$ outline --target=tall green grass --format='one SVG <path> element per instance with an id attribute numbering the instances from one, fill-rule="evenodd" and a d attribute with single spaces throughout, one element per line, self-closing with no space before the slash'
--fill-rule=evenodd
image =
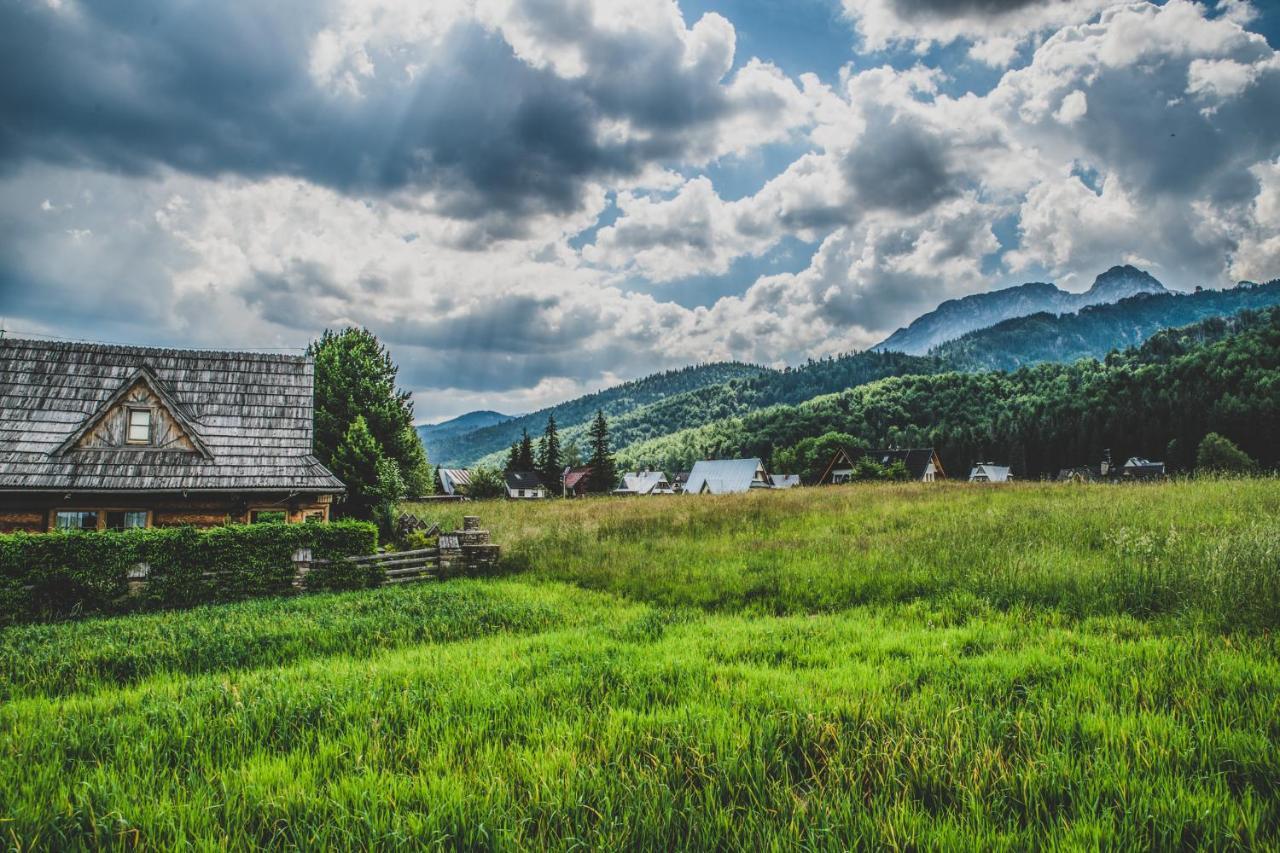
<path id="1" fill-rule="evenodd" d="M 857 485 L 723 496 L 692 496 L 541 502 L 487 502 L 414 508 L 452 525 L 463 512 L 478 514 L 506 549 L 508 562 L 540 578 L 565 581 L 654 603 L 766 614 L 829 612 L 860 604 L 902 602 L 968 592 L 1001 607 L 1028 604 L 1057 609 L 1078 617 L 1109 614 L 1189 617 L 1225 628 L 1280 629 L 1280 479 L 1202 480 L 1118 487 L 1027 483 L 995 487 L 960 484 Z"/>
<path id="2" fill-rule="evenodd" d="M 446 525 L 473 511 L 492 529 L 518 576 L 256 601 L 149 615 L 0 629 L 0 839 L 15 849 L 143 848 L 818 849 L 1280 849 L 1280 643 L 1277 589 L 1280 482 L 1226 480 L 1130 488 L 886 486 L 720 497 L 422 507 Z"/>
<path id="3" fill-rule="evenodd" d="M 609 624 L 387 651 L 373 659 L 333 658 L 241 673 L 162 678 L 73 698 L 26 698 L 0 708 L 1 831 L 16 847 L 183 846 L 358 848 L 430 845 L 489 848 L 817 848 L 1262 847 L 1280 844 L 1280 733 L 1275 712 L 1280 682 L 1274 639 L 1165 634 L 1130 616 L 1071 621 L 1033 610 L 995 611 L 977 600 L 859 609 L 838 615 L 771 618 L 621 612 Z"/>

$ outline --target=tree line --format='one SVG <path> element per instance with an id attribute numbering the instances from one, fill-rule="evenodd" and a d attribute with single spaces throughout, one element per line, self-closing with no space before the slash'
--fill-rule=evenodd
<path id="1" fill-rule="evenodd" d="M 964 474 L 977 460 L 1010 464 L 1019 478 L 1053 477 L 1062 468 L 1097 463 L 1108 448 L 1118 462 L 1133 455 L 1165 461 L 1173 471 L 1193 469 L 1200 445 L 1210 432 L 1227 438 L 1266 469 L 1280 465 L 1280 308 L 1207 320 L 1190 327 L 1159 332 L 1138 348 L 1072 364 L 1043 364 L 1010 372 L 946 373 L 892 377 L 795 405 L 779 405 L 628 447 L 619 454 L 624 465 L 683 470 L 699 459 L 758 456 L 769 460 L 773 469 L 814 479 L 838 442 L 855 447 L 934 447 L 951 477 Z"/>

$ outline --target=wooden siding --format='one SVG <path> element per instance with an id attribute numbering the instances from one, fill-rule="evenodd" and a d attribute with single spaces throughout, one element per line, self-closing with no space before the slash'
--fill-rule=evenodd
<path id="1" fill-rule="evenodd" d="M 138 447 L 141 452 L 148 450 L 174 450 L 194 453 L 197 449 L 180 425 L 158 397 L 149 389 L 143 381 L 139 380 L 129 390 L 120 401 L 111 409 L 76 444 L 76 448 L 118 448 L 128 446 L 126 439 L 128 415 L 131 410 L 141 408 L 151 411 L 151 436 L 148 445 Z"/>

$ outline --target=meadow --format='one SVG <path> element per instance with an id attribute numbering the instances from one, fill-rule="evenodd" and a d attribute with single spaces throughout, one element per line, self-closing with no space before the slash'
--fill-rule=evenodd
<path id="1" fill-rule="evenodd" d="M 475 512 L 507 551 L 505 577 L 255 601 L 154 614 L 4 629 L 0 635 L 0 834 L 15 849 L 102 847 L 638 847 L 1016 849 L 1031 847 L 1255 848 L 1280 846 L 1280 482 L 1265 479 L 1180 482 L 1154 486 L 858 486 L 736 496 L 419 506 L 419 512 L 450 525 Z"/>

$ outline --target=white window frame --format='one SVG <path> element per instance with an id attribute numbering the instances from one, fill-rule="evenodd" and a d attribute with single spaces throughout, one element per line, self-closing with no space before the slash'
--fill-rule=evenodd
<path id="1" fill-rule="evenodd" d="M 153 443 L 154 426 L 155 418 L 153 409 L 149 407 L 133 406 L 126 408 L 125 435 L 125 444 L 139 446 L 149 445 Z M 136 414 L 146 414 L 146 439 L 133 438 L 133 419 Z"/>

